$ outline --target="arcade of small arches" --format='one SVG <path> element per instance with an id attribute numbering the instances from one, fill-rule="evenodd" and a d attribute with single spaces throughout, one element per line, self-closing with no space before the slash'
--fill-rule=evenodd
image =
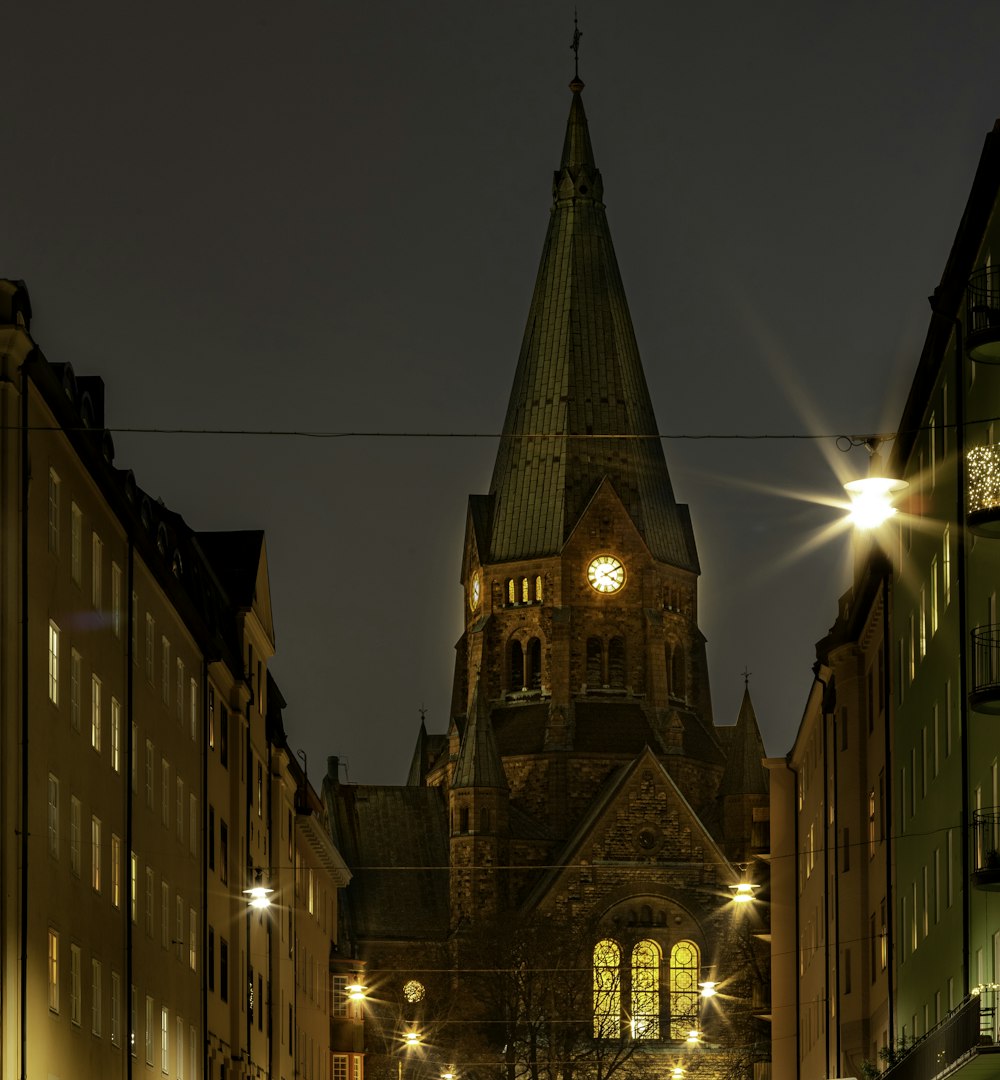
<path id="1" fill-rule="evenodd" d="M 509 578 L 506 582 L 505 592 L 507 605 L 515 605 L 541 603 L 543 599 L 543 580 L 540 574 L 533 577 L 526 576 L 519 578 Z"/>
<path id="2" fill-rule="evenodd" d="M 698 945 L 690 940 L 681 940 L 672 945 L 665 964 L 663 950 L 658 942 L 650 938 L 639 940 L 628 951 L 612 938 L 604 938 L 595 945 L 593 955 L 593 1033 L 595 1038 L 617 1039 L 621 1037 L 624 1023 L 633 1038 L 647 1040 L 685 1040 L 698 1025 L 699 987 L 701 956 Z"/>

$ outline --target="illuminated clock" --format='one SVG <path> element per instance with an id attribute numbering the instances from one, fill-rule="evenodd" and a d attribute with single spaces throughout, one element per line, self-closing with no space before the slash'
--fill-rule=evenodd
<path id="1" fill-rule="evenodd" d="M 624 564 L 616 557 L 607 553 L 596 557 L 588 564 L 587 575 L 590 585 L 598 592 L 604 594 L 617 592 L 624 586 L 626 575 Z"/>
<path id="2" fill-rule="evenodd" d="M 477 571 L 473 576 L 471 583 L 469 599 L 470 609 L 474 611 L 478 608 L 481 597 L 481 580 L 480 575 Z"/>

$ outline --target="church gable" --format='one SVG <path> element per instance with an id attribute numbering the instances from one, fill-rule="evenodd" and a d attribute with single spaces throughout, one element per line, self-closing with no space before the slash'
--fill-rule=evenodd
<path id="1" fill-rule="evenodd" d="M 525 910 L 546 910 L 575 922 L 600 920 L 616 907 L 637 896 L 656 896 L 692 911 L 704 906 L 705 891 L 724 889 L 739 876 L 656 755 L 647 747 L 630 766 L 620 772 L 610 783 L 560 854 L 554 858 L 554 868 L 538 883 L 524 903 Z"/>

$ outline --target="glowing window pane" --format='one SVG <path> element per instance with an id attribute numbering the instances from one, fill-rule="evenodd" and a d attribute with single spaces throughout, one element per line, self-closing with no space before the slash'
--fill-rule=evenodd
<path id="1" fill-rule="evenodd" d="M 621 1031 L 620 949 L 614 941 L 604 939 L 596 944 L 594 950 L 594 1038 L 619 1038 Z"/>
<path id="2" fill-rule="evenodd" d="M 535 578 L 535 602 L 541 602 L 543 598 L 543 593 L 542 578 L 540 575 Z"/>
<path id="3" fill-rule="evenodd" d="M 697 945 L 690 941 L 680 941 L 672 947 L 670 957 L 670 1038 L 675 1039 L 686 1039 L 690 1030 L 697 1027 L 699 995 L 698 981 L 700 966 L 700 955 Z"/>
<path id="4" fill-rule="evenodd" d="M 529 602 L 529 578 L 523 578 L 521 582 L 521 598 L 522 602 L 527 603 Z"/>
<path id="5" fill-rule="evenodd" d="M 511 604 L 516 601 L 515 582 L 513 579 L 509 579 L 507 584 L 508 600 Z"/>
<path id="6" fill-rule="evenodd" d="M 645 940 L 636 944 L 632 952 L 632 1023 L 635 1037 L 641 1039 L 656 1039 L 660 1038 L 659 1013 L 659 972 L 661 956 L 659 946 L 653 941 Z"/>

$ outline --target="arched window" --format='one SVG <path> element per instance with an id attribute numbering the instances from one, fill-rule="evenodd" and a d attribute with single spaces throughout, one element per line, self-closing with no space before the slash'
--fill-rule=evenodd
<path id="1" fill-rule="evenodd" d="M 611 687 L 620 689 L 625 687 L 625 645 L 624 638 L 618 636 L 610 638 L 608 654 L 608 684 Z"/>
<path id="2" fill-rule="evenodd" d="M 660 1035 L 659 1008 L 659 977 L 661 954 L 659 946 L 653 940 L 644 940 L 637 943 L 632 950 L 631 972 L 632 976 L 631 997 L 632 1026 L 634 1037 L 640 1039 L 658 1039 Z"/>
<path id="3" fill-rule="evenodd" d="M 515 603 L 517 598 L 516 593 L 516 584 L 514 579 L 508 579 L 507 584 L 507 594 L 508 602 L 512 604 Z"/>
<path id="4" fill-rule="evenodd" d="M 597 638 L 589 638 L 587 642 L 586 661 L 586 683 L 589 688 L 596 688 L 603 685 L 603 649 L 601 640 Z"/>
<path id="5" fill-rule="evenodd" d="M 699 998 L 698 979 L 700 971 L 700 955 L 698 947 L 693 941 L 683 940 L 673 946 L 670 953 L 670 1039 L 685 1039 L 689 1031 L 697 1027 Z"/>
<path id="6" fill-rule="evenodd" d="M 593 1009 L 594 1025 L 594 1038 L 619 1038 L 621 1033 L 620 949 L 616 943 L 609 939 L 603 939 L 596 944 L 594 950 L 594 1004 Z"/>
<path id="7" fill-rule="evenodd" d="M 671 658 L 669 694 L 671 698 L 681 701 L 687 701 L 686 680 L 686 667 L 684 651 L 680 644 L 676 644 L 672 649 Z"/>
<path id="8" fill-rule="evenodd" d="M 525 685 L 530 689 L 535 690 L 541 689 L 541 644 L 538 638 L 533 638 L 528 642 L 527 655 L 527 665 Z"/>
<path id="9" fill-rule="evenodd" d="M 523 603 L 530 603 L 529 584 L 529 579 L 526 577 L 521 580 L 521 599 Z"/>
<path id="10" fill-rule="evenodd" d="M 486 807 L 482 807 L 480 811 L 480 831 L 487 834 L 490 830 L 490 810 Z"/>
<path id="11" fill-rule="evenodd" d="M 509 664 L 510 680 L 509 684 L 511 691 L 518 692 L 525 687 L 524 655 L 521 643 L 515 640 L 510 642 L 509 651 Z"/>
<path id="12" fill-rule="evenodd" d="M 535 577 L 534 590 L 534 598 L 536 602 L 541 602 L 543 598 L 543 587 L 541 574 Z"/>

